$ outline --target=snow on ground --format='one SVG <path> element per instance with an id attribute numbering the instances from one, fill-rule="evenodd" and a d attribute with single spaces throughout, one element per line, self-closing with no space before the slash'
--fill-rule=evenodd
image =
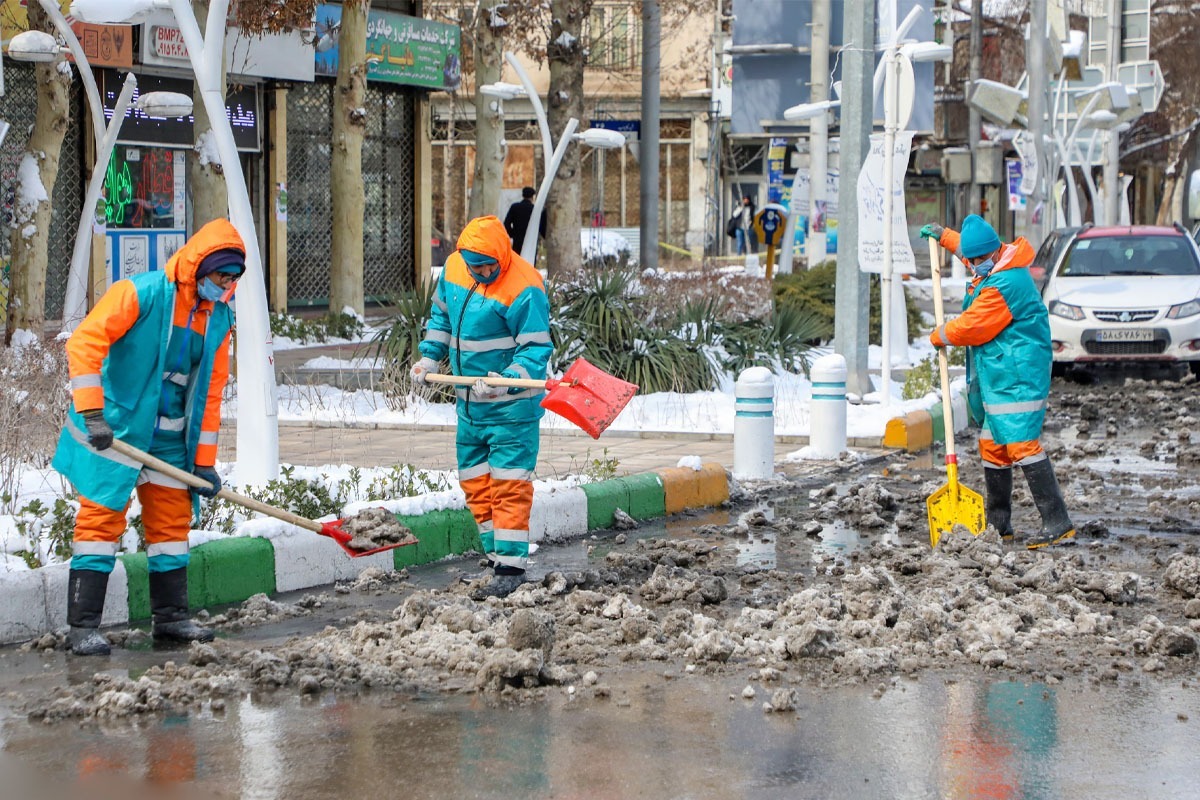
<path id="1" fill-rule="evenodd" d="M 411 397 L 404 410 L 390 410 L 381 393 L 369 391 L 345 391 L 326 385 L 292 386 L 279 386 L 279 417 L 281 421 L 349 424 L 355 422 L 394 424 L 455 425 L 455 411 L 452 403 L 430 403 L 420 397 Z M 717 390 L 687 394 L 661 393 L 635 396 L 608 430 L 621 433 L 650 432 L 732 434 L 734 423 L 735 399 L 733 378 L 727 375 Z M 854 438 L 881 438 L 888 420 L 915 410 L 926 409 L 940 401 L 935 393 L 913 400 L 902 399 L 903 377 L 897 372 L 890 384 L 890 405 L 880 405 L 879 376 L 873 375 L 877 391 L 867 394 L 861 403 L 847 404 L 847 436 Z M 812 391 L 811 381 L 803 375 L 784 373 L 775 375 L 775 429 L 778 436 L 806 436 L 810 433 L 809 413 Z M 326 370 L 357 370 L 373 368 L 373 358 L 338 359 L 320 356 L 305 363 L 304 368 Z M 918 364 L 934 352 L 927 340 L 921 337 L 904 353 L 892 358 L 894 367 L 903 368 Z M 542 420 L 543 429 L 571 429 L 572 424 L 552 413 Z M 871 345 L 867 356 L 870 368 L 877 371 L 883 359 L 880 347 Z M 236 401 L 227 401 L 222 413 L 227 419 L 236 417 Z M 814 352 L 814 359 L 829 352 L 824 349 Z"/>

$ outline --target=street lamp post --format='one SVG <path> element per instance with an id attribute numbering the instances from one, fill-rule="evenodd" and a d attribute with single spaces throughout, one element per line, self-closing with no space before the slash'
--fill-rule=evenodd
<path id="1" fill-rule="evenodd" d="M 72 15 L 89 22 L 117 24 L 139 21 L 156 8 L 171 8 L 181 33 L 210 122 L 226 183 L 230 218 L 244 244 L 247 268 L 239 282 L 238 391 L 237 450 L 240 476 L 245 482 L 264 483 L 278 476 L 278 438 L 277 401 L 263 268 L 248 190 L 221 91 L 225 33 L 229 0 L 210 0 L 205 35 L 201 33 L 189 0 L 72 0 Z"/>
<path id="2" fill-rule="evenodd" d="M 69 269 L 63 307 L 62 332 L 72 332 L 86 314 L 92 223 L 117 133 L 136 87 L 136 78 L 131 72 L 127 76 L 111 122 L 106 127 L 102 100 L 89 62 L 80 43 L 54 0 L 39 0 L 41 6 L 66 44 L 66 49 L 75 60 L 89 107 L 96 153 L 96 161 L 87 186 Z M 46 62 L 58 59 L 63 51 L 52 35 L 39 31 L 27 31 L 14 37 L 8 55 L 17 60 Z"/>
<path id="3" fill-rule="evenodd" d="M 521 81 L 521 86 L 499 82 L 480 86 L 479 91 L 500 101 L 513 99 L 524 96 L 530 98 L 541 133 L 544 158 L 544 173 L 537 192 L 531 217 L 519 253 L 529 264 L 534 264 L 541 217 L 548 192 L 569 144 L 575 140 L 596 148 L 619 148 L 625 146 L 625 137 L 618 132 L 602 129 L 592 129 L 576 134 L 579 121 L 573 117 L 569 119 L 557 145 L 553 145 L 545 110 L 528 75 L 512 53 L 507 51 L 504 56 Z"/>

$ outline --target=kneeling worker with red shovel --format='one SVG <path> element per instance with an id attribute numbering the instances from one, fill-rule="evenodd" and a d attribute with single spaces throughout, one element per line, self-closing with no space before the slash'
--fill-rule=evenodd
<path id="1" fill-rule="evenodd" d="M 552 345 L 549 330 L 549 305 L 540 273 L 513 251 L 503 223 L 493 215 L 472 220 L 464 230 L 438 281 L 425 337 L 418 348 L 423 357 L 412 368 L 412 378 L 419 384 L 438 371 L 439 362 L 448 358 L 453 375 L 545 380 Z M 533 495 L 532 476 L 538 458 L 543 389 L 496 387 L 479 380 L 469 387 L 456 388 L 457 426 L 456 443 L 459 480 L 479 530 L 482 546 L 494 573 L 480 591 L 482 596 L 506 597 L 524 582 L 529 553 L 529 527 Z"/>

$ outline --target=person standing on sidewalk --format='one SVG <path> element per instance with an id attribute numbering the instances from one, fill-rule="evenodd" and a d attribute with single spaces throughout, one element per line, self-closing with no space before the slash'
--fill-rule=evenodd
<path id="1" fill-rule="evenodd" d="M 517 254 L 521 251 L 534 208 L 534 200 L 536 193 L 533 187 L 523 187 L 522 192 L 522 200 L 513 203 L 508 210 L 504 221 L 504 225 L 512 244 L 512 248 Z M 546 213 L 544 208 L 540 217 L 538 239 L 544 238 L 546 231 Z"/>
<path id="2" fill-rule="evenodd" d="M 921 228 L 921 237 L 937 239 L 942 247 L 954 252 L 975 274 L 963 297 L 962 314 L 929 334 L 933 346 L 969 346 L 967 362 L 968 400 L 972 415 L 982 426 L 979 443 L 986 483 L 986 522 L 1004 537 L 1012 537 L 1011 512 L 1012 466 L 1021 466 L 1043 523 L 1041 532 L 1026 540 L 1027 549 L 1035 549 L 1062 542 L 1076 535 L 1051 463 L 1039 442 L 1050 388 L 1052 353 L 1048 314 L 1028 269 L 1036 253 L 1023 237 L 1003 245 L 994 229 L 981 216 L 970 214 L 964 221 L 961 233 L 930 223 Z"/>
<path id="3" fill-rule="evenodd" d="M 736 238 L 737 255 L 744 255 L 750 253 L 757 253 L 757 238 L 754 228 L 754 220 L 756 212 L 756 207 L 749 195 L 744 195 L 734 215 L 736 222 L 735 232 Z"/>
<path id="4" fill-rule="evenodd" d="M 68 585 L 69 645 L 77 655 L 108 655 L 111 646 L 99 632 L 109 576 L 114 568 L 132 491 L 137 490 L 145 531 L 153 637 L 164 641 L 211 641 L 214 633 L 188 618 L 188 536 L 198 503 L 187 486 L 109 449 L 115 437 L 212 483 L 211 489 L 194 491 L 210 498 L 222 488 L 215 468 L 221 397 L 229 372 L 229 344 L 235 316 L 227 303 L 246 264 L 242 239 L 227 219 L 208 222 L 159 270 L 115 282 L 65 343 L 73 398 L 52 466 L 69 479 L 80 495 Z"/>
<path id="5" fill-rule="evenodd" d="M 514 251 L 503 224 L 494 215 L 473 219 L 464 230 L 438 281 L 424 340 L 418 345 L 422 357 L 411 369 L 413 380 L 419 384 L 447 358 L 454 375 L 545 379 L 552 346 L 549 329 L 549 306 L 541 274 Z M 459 480 L 479 530 L 482 548 L 494 572 L 477 596 L 507 596 L 524 582 L 529 553 L 529 525 L 533 496 L 532 478 L 538 455 L 542 389 L 495 388 L 480 380 L 470 387 L 456 389 L 457 422 L 456 445 Z"/>

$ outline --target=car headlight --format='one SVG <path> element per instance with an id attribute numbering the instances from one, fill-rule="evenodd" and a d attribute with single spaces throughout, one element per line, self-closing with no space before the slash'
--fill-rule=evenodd
<path id="1" fill-rule="evenodd" d="M 1200 297 L 1188 302 L 1172 306 L 1168 311 L 1166 316 L 1170 319 L 1182 319 L 1200 314 Z"/>
<path id="2" fill-rule="evenodd" d="M 1052 301 L 1049 306 L 1048 310 L 1050 314 L 1056 315 L 1064 318 L 1076 321 L 1083 320 L 1085 316 L 1083 311 L 1080 307 L 1064 303 L 1060 301 Z"/>

